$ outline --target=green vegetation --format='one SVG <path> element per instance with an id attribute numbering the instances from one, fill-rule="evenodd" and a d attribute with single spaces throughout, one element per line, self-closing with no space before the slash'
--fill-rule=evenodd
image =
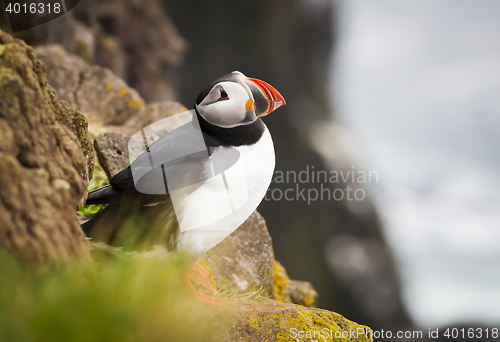
<path id="1" fill-rule="evenodd" d="M 185 292 L 180 281 L 180 275 L 186 264 L 181 260 L 171 260 L 167 262 L 156 253 L 141 255 L 125 253 L 115 256 L 103 250 L 92 251 L 92 263 L 84 265 L 56 266 L 42 271 L 26 268 L 4 250 L 0 250 L 0 341 L 70 341 L 74 342 L 95 341 L 173 341 L 205 341 L 210 335 L 202 322 L 202 310 Z"/>
<path id="2" fill-rule="evenodd" d="M 94 174 L 92 179 L 89 183 L 88 190 L 89 192 L 93 190 L 109 184 L 106 174 L 100 165 L 96 161 L 94 168 Z M 95 205 L 84 205 L 81 209 L 77 211 L 77 214 L 81 216 L 92 217 L 96 216 L 100 212 L 104 210 L 107 206 L 107 204 L 99 204 Z"/>

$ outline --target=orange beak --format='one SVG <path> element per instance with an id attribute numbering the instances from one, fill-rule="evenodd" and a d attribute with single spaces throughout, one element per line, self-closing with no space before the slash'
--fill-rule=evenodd
<path id="1" fill-rule="evenodd" d="M 252 94 L 255 100 L 255 109 L 257 117 L 262 117 L 267 115 L 275 110 L 281 106 L 286 104 L 286 102 L 282 95 L 273 87 L 269 84 L 263 81 L 257 79 L 251 78 L 247 78 L 246 80 L 250 81 L 253 86 L 249 88 L 251 88 Z"/>

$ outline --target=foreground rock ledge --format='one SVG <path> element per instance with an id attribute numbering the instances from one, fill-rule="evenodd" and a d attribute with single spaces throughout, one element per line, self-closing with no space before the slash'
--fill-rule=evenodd
<path id="1" fill-rule="evenodd" d="M 348 320 L 339 314 L 322 309 L 310 308 L 294 304 L 282 303 L 268 299 L 258 299 L 245 301 L 232 305 L 208 309 L 215 320 L 226 322 L 230 324 L 229 329 L 221 329 L 221 333 L 217 337 L 217 342 L 232 342 L 239 341 L 250 342 L 299 341 L 303 342 L 322 341 L 373 341 L 371 334 L 371 329 Z"/>
<path id="2" fill-rule="evenodd" d="M 88 179 L 92 173 L 93 163 L 93 152 L 87 130 L 87 122 L 84 116 L 59 99 L 48 87 L 44 65 L 34 58 L 34 51 L 22 41 L 14 38 L 0 30 L 0 248 L 6 249 L 18 259 L 26 263 L 43 264 L 54 262 L 58 263 L 76 260 L 87 260 L 89 256 L 89 246 L 74 214 L 75 210 L 84 202 L 87 195 Z"/>

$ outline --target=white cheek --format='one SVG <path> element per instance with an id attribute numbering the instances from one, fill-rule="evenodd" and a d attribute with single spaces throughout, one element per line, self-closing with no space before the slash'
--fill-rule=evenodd
<path id="1" fill-rule="evenodd" d="M 207 106 L 205 113 L 205 119 L 211 123 L 219 126 L 226 127 L 233 127 L 241 123 L 245 119 L 246 113 L 245 109 L 238 105 L 239 102 L 228 100 L 226 101 L 220 101 L 211 105 Z"/>
<path id="2" fill-rule="evenodd" d="M 213 124 L 218 126 L 230 128 L 239 125 L 244 122 L 247 116 L 247 111 L 245 108 L 246 103 L 249 99 L 247 94 L 243 87 L 238 84 L 233 83 L 225 86 L 225 89 L 229 96 L 229 100 L 222 100 L 206 105 L 202 102 L 198 109 L 200 114 L 204 119 Z"/>

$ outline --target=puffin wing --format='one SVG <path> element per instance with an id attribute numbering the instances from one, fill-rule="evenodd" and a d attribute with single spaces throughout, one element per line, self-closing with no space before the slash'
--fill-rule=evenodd
<path id="1" fill-rule="evenodd" d="M 182 126 L 162 136 L 148 146 L 145 144 L 142 146 L 144 150 L 139 157 L 133 161 L 130 167 L 130 173 L 124 181 L 127 186 L 131 186 L 130 175 L 136 191 L 146 194 L 168 195 L 168 189 L 174 189 L 196 184 L 204 181 L 208 176 L 208 171 L 205 165 L 209 158 L 209 154 L 201 131 L 194 121 Z M 130 141 L 142 142 L 138 138 L 145 140 L 146 130 L 137 133 Z"/>
<path id="2" fill-rule="evenodd" d="M 210 175 L 205 166 L 209 156 L 201 131 L 195 122 L 189 122 L 165 134 L 155 141 L 149 147 L 143 145 L 143 152 L 125 169 L 121 171 L 110 179 L 110 184 L 90 192 L 86 204 L 98 204 L 109 203 L 112 199 L 120 197 L 126 192 L 137 193 L 143 203 L 158 202 L 159 197 L 165 196 L 164 200 L 168 199 L 168 189 L 175 189 L 196 184 L 200 185 Z M 133 136 L 131 141 L 138 135 L 142 135 L 142 131 Z M 129 141 L 129 151 L 131 146 Z"/>

